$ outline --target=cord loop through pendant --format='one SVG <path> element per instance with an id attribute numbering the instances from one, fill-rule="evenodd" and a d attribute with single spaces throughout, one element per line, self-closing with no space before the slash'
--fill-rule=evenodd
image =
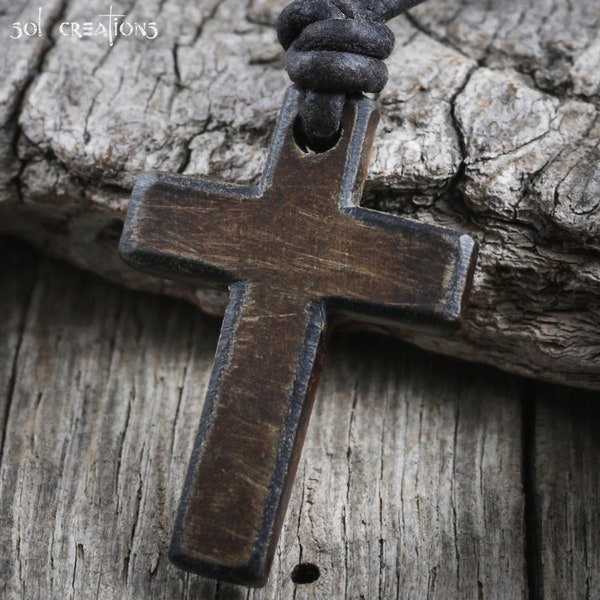
<path id="1" fill-rule="evenodd" d="M 318 151 L 331 147 L 337 138 L 341 120 L 342 109 L 347 95 L 355 95 L 367 92 L 375 93 L 381 91 L 387 82 L 388 72 L 383 60 L 388 57 L 394 47 L 394 35 L 383 22 L 421 2 L 421 0 L 295 0 L 282 11 L 277 24 L 278 39 L 287 52 L 286 68 L 291 79 L 304 93 L 299 112 L 302 130 L 308 146 Z"/>

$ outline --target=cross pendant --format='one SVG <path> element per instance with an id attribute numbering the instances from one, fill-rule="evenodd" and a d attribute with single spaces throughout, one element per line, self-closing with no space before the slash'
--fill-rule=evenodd
<path id="1" fill-rule="evenodd" d="M 414 327 L 448 326 L 458 322 L 465 306 L 477 254 L 476 243 L 467 235 L 359 207 L 378 115 L 371 100 L 363 98 L 347 102 L 340 139 L 334 148 L 321 154 L 308 154 L 298 147 L 294 135 L 298 90 L 289 88 L 279 119 L 266 168 L 259 186 L 243 186 L 197 180 L 184 176 L 145 174 L 136 181 L 120 246 L 121 255 L 131 266 L 150 273 L 198 285 L 229 287 L 230 294 L 216 353 L 213 370 L 176 521 L 170 557 L 180 568 L 242 585 L 265 585 L 288 501 L 320 373 L 327 329 L 338 314 L 372 322 Z"/>

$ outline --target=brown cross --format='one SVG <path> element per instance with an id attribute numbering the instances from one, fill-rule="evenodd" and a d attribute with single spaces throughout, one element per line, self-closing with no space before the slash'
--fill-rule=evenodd
<path id="1" fill-rule="evenodd" d="M 290 493 L 323 361 L 324 333 L 334 314 L 372 322 L 422 327 L 457 322 L 463 310 L 475 262 L 476 246 L 471 237 L 442 228 L 425 225 L 356 206 L 362 192 L 378 115 L 369 99 L 352 100 L 346 107 L 341 137 L 335 148 L 320 154 L 305 153 L 294 140 L 298 92 L 292 88 L 286 97 L 262 181 L 255 187 L 201 181 L 181 176 L 151 174 L 142 176 L 135 185 L 120 249 L 125 260 L 137 269 L 199 285 L 217 285 L 231 289 L 210 383 L 175 526 L 171 560 L 187 570 L 245 585 L 259 586 L 265 584 Z"/>

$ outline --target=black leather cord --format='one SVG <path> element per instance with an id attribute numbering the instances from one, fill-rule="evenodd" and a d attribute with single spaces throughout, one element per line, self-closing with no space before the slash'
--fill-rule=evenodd
<path id="1" fill-rule="evenodd" d="M 287 52 L 286 68 L 291 79 L 304 93 L 301 103 L 300 116 L 302 131 L 310 148 L 317 151 L 325 150 L 335 143 L 339 131 L 342 111 L 346 95 L 367 92 L 378 92 L 385 86 L 388 76 L 387 67 L 383 61 L 392 52 L 395 37 L 384 22 L 422 2 L 424 0 L 295 0 L 282 11 L 277 24 L 278 39 Z"/>

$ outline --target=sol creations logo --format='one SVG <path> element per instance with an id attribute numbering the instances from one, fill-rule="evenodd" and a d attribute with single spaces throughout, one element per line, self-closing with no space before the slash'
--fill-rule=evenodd
<path id="1" fill-rule="evenodd" d="M 109 45 L 113 46 L 117 38 L 139 37 L 151 40 L 156 39 L 159 34 L 158 26 L 155 21 L 147 22 L 140 22 L 127 20 L 127 15 L 115 13 L 111 4 L 107 13 L 98 15 L 92 19 L 84 21 L 62 21 L 58 27 L 58 31 L 60 36 L 78 39 L 104 37 Z M 43 8 L 39 7 L 35 18 L 27 22 L 17 21 L 12 24 L 12 31 L 10 37 L 15 40 L 26 38 L 45 36 L 43 16 Z"/>

